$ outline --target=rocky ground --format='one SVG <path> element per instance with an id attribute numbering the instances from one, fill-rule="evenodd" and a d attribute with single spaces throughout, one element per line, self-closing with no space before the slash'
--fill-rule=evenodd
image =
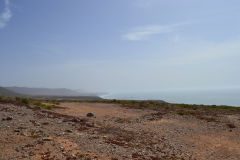
<path id="1" fill-rule="evenodd" d="M 18 105 L 9 103 L 0 103 L 0 160 L 17 160 L 22 159 L 29 160 L 73 160 L 84 159 L 88 160 L 95 159 L 109 160 L 126 159 L 173 160 L 183 159 L 181 160 L 217 160 L 240 160 L 240 115 L 237 113 L 221 113 L 209 118 L 205 115 L 200 118 L 195 116 L 172 112 L 167 109 L 139 108 L 133 107 L 126 105 L 99 103 L 75 103 L 65 102 L 60 104 L 52 110 L 48 110 L 37 107 L 31 106 Z M 92 111 L 94 115 L 90 114 L 85 116 Z"/>

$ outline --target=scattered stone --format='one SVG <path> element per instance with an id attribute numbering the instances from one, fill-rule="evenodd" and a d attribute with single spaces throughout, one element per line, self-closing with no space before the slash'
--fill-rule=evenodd
<path id="1" fill-rule="evenodd" d="M 57 120 L 57 124 L 60 124 L 64 121 L 59 120 L 58 122 Z"/>
<path id="2" fill-rule="evenodd" d="M 63 152 L 64 151 L 64 147 L 60 147 L 61 151 Z"/>
<path id="3" fill-rule="evenodd" d="M 204 134 L 208 134 L 208 128 L 212 131 L 226 130 L 226 135 L 232 136 L 239 131 L 239 122 L 233 116 L 228 119 L 220 121 L 216 123 L 204 125 L 205 121 L 198 121 L 191 116 L 179 117 L 174 114 L 169 114 L 164 117 L 166 121 L 176 120 L 185 124 L 189 120 L 193 120 L 193 123 L 200 128 L 181 127 L 173 125 L 156 125 L 161 116 L 158 110 L 149 112 L 151 111 L 136 110 L 138 116 L 131 118 L 131 123 L 126 123 L 127 118 L 118 118 L 125 123 L 118 123 L 120 121 L 115 121 L 116 117 L 106 116 L 94 119 L 95 113 L 85 113 L 85 117 L 73 115 L 58 114 L 53 110 L 44 116 L 41 115 L 40 112 L 34 112 L 25 107 L 17 107 L 10 105 L 9 108 L 15 107 L 14 111 L 1 112 L 1 103 L 0 105 L 0 116 L 3 121 L 0 127 L 1 134 L 0 138 L 7 142 L 11 141 L 10 145 L 6 145 L 9 152 L 6 159 L 54 159 L 58 160 L 63 159 L 73 160 L 80 159 L 100 159 L 103 155 L 112 156 L 117 156 L 111 160 L 124 159 L 150 159 L 154 160 L 161 159 L 192 159 L 192 155 L 198 158 L 213 155 L 213 159 L 219 156 L 215 152 L 205 148 L 198 154 L 199 146 L 193 143 L 183 143 L 177 137 L 183 135 L 188 136 L 193 135 L 199 131 Z M 143 121 L 142 117 L 153 121 L 151 126 Z M 22 110 L 25 115 L 18 114 Z M 62 136 L 55 139 L 54 135 Z M 64 118 L 67 123 L 61 123 Z M 2 153 L 7 151 L 1 150 L 0 157 Z M 135 123 L 138 118 L 140 123 Z M 234 159 L 235 153 L 230 158 Z M 49 114 L 55 115 L 53 117 L 47 115 Z M 82 147 L 74 147 L 80 144 Z M 94 153 L 99 154 L 99 156 L 95 156 Z M 148 117 L 141 116 L 146 114 Z M 161 134 L 157 134 L 159 130 Z M 27 137 L 22 137 L 23 134 Z M 237 137 L 233 140 L 238 140 Z M 124 113 L 128 112 L 124 110 Z"/>
<path id="4" fill-rule="evenodd" d="M 41 124 L 40 123 L 36 123 L 35 126 L 41 126 Z"/>
<path id="5" fill-rule="evenodd" d="M 63 132 L 58 135 L 63 136 L 67 133 Z"/>
<path id="6" fill-rule="evenodd" d="M 89 114 L 88 112 L 86 116 L 89 117 L 94 117 L 94 113 L 93 112 L 89 112 Z"/>
<path id="7" fill-rule="evenodd" d="M 29 156 L 25 155 L 22 155 L 22 158 L 27 158 Z"/>

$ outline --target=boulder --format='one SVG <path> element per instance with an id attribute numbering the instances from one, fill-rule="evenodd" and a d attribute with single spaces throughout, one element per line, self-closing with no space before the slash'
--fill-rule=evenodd
<path id="1" fill-rule="evenodd" d="M 10 117 L 2 118 L 2 121 L 6 121 L 5 120 L 9 121 L 13 119 L 13 117 L 9 116 Z"/>
<path id="2" fill-rule="evenodd" d="M 94 117 L 94 113 L 93 112 L 89 112 L 89 114 L 88 112 L 86 116 L 89 117 Z"/>

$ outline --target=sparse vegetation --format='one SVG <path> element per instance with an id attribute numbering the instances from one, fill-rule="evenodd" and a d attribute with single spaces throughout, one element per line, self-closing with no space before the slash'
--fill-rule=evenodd
<path id="1" fill-rule="evenodd" d="M 216 122 L 217 121 L 216 118 L 212 117 L 205 119 L 210 122 Z"/>
<path id="2" fill-rule="evenodd" d="M 14 97 L 16 98 L 6 97 L 2 97 L 0 98 L 1 102 L 10 103 L 12 103 L 22 105 L 35 106 L 40 107 L 46 109 L 54 109 L 52 108 L 56 105 L 54 104 L 57 104 L 60 102 L 49 103 L 48 101 L 44 100 L 38 100 L 30 98 Z"/>
<path id="3" fill-rule="evenodd" d="M 48 105 L 44 104 L 43 107 L 45 109 L 51 109 L 49 110 L 53 109 L 53 105 Z"/>
<path id="4" fill-rule="evenodd" d="M 218 131 L 224 129 L 228 131 L 225 134 L 231 135 L 239 131 L 239 126 L 238 117 L 240 113 L 238 108 L 222 106 L 195 105 L 163 103 L 155 101 L 139 101 L 117 100 L 85 101 L 56 100 L 25 98 L 20 97 L 14 98 L 10 98 L 2 97 L 0 102 L 3 102 L 0 109 L 3 113 L 3 125 L 6 127 L 13 124 L 14 130 L 8 130 L 9 135 L 16 134 L 29 139 L 28 143 L 24 142 L 17 141 L 18 146 L 23 146 L 30 149 L 30 151 L 39 156 L 38 152 L 34 152 L 39 149 L 37 144 L 43 144 L 46 149 L 45 145 L 52 145 L 51 154 L 56 153 L 56 157 L 68 148 L 63 145 L 59 148 L 54 137 L 57 136 L 62 137 L 78 145 L 83 145 L 81 143 L 99 145 L 93 149 L 100 153 L 107 153 L 110 147 L 114 147 L 113 151 L 118 150 L 122 150 L 120 156 L 113 152 L 114 156 L 120 157 L 129 153 L 128 157 L 123 157 L 127 159 L 152 159 L 156 160 L 161 159 L 181 159 L 178 157 L 188 157 L 188 155 L 182 155 L 186 151 L 191 151 L 192 147 L 198 151 L 203 151 L 197 146 L 195 135 L 199 137 L 199 134 L 221 139 L 222 134 Z M 93 110 L 96 117 L 92 118 L 84 117 L 89 110 Z M 209 137 L 206 141 L 202 140 L 204 144 L 215 143 Z M 229 140 L 228 148 L 232 143 L 235 144 L 236 139 Z M 184 134 L 187 138 L 179 142 L 178 137 L 182 137 Z M 192 142 L 190 146 L 183 144 L 189 144 L 189 137 Z M 92 104 L 80 102 L 95 102 Z M 22 123 L 10 123 L 17 121 Z M 143 151 L 151 154 L 143 154 Z M 45 110 L 55 108 L 51 111 Z M 109 148 L 103 147 L 103 145 L 108 146 Z M 6 119 L 11 117 L 11 121 Z M 59 143 L 66 144 L 65 141 Z M 77 154 L 77 149 L 73 151 Z M 159 153 L 164 156 L 159 157 Z M 1 138 L 5 139 L 4 134 Z M 52 144 L 46 141 L 52 141 Z M 77 137 L 74 135 L 82 135 Z"/>
<path id="5" fill-rule="evenodd" d="M 175 112 L 180 115 L 190 115 L 195 116 L 201 114 L 205 112 L 213 114 L 221 113 L 240 112 L 240 107 L 236 107 L 223 105 L 219 106 L 215 105 L 206 105 L 188 104 L 184 104 L 168 103 L 161 101 L 145 100 L 147 101 L 131 100 L 117 100 L 115 99 L 111 100 L 107 99 L 97 100 L 54 100 L 26 98 L 19 97 L 15 98 L 5 97 L 0 97 L 1 102 L 2 101 L 13 102 L 24 105 L 31 105 L 38 106 L 45 109 L 50 109 L 54 108 L 54 106 L 58 105 L 62 102 L 76 102 L 80 103 L 84 102 L 93 103 L 109 103 L 120 104 L 124 106 L 142 109 L 151 107 L 152 108 L 169 110 L 167 111 L 171 112 Z"/>
<path id="6" fill-rule="evenodd" d="M 53 109 L 54 105 L 53 104 L 49 104 L 45 102 L 46 103 L 39 101 L 37 101 L 33 103 L 34 105 L 45 109 Z"/>
<path id="7" fill-rule="evenodd" d="M 30 102 L 30 100 L 26 98 L 16 97 L 16 101 L 17 101 L 23 104 L 28 105 Z"/>
<path id="8" fill-rule="evenodd" d="M 136 107 L 143 108 L 152 107 L 170 109 L 174 110 L 177 109 L 186 109 L 195 111 L 200 110 L 205 110 L 210 111 L 208 110 L 215 111 L 240 111 L 240 107 L 236 107 L 223 105 L 217 106 L 219 105 L 204 105 L 190 104 L 186 104 L 168 103 L 164 102 L 160 103 L 157 101 L 148 100 L 144 101 L 136 100 L 115 100 L 117 99 L 109 100 L 106 99 L 102 100 L 75 100 L 71 102 L 78 102 L 99 103 L 113 103 L 117 104 L 128 105 L 132 107 Z M 60 101 L 61 103 L 61 100 Z"/>

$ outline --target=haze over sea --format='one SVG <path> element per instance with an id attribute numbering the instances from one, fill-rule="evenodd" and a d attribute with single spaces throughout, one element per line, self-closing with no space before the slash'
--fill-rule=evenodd
<path id="1" fill-rule="evenodd" d="M 213 89 L 209 90 L 205 89 L 199 90 L 192 89 L 184 90 L 167 90 L 163 91 L 147 92 L 137 92 L 135 93 L 131 92 L 123 93 L 113 93 L 101 96 L 104 98 L 111 99 L 116 99 L 137 100 L 162 100 L 173 103 L 197 104 L 216 105 L 218 105 L 240 106 L 240 89 L 238 88 L 236 89 Z"/>

